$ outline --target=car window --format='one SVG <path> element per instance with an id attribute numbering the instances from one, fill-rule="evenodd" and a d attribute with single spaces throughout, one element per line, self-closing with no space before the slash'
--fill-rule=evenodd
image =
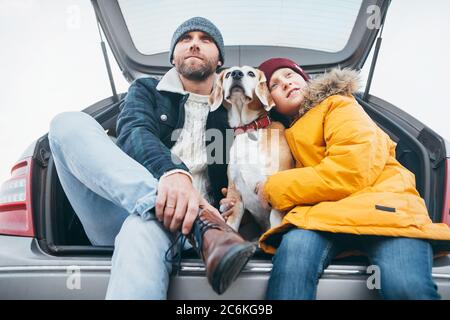
<path id="1" fill-rule="evenodd" d="M 217 25 L 224 37 L 226 46 L 272 46 L 310 49 L 333 53 L 341 51 L 346 45 L 350 37 L 363 1 L 359 0 L 287 0 L 283 1 L 265 0 L 252 0 L 246 1 L 236 0 L 118 0 L 124 19 L 135 46 L 140 53 L 150 55 L 168 51 L 172 34 L 178 25 L 189 18 L 196 16 L 202 16 L 207 18 Z"/>

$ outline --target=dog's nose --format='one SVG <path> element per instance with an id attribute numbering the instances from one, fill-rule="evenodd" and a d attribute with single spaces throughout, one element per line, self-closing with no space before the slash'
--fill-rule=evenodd
<path id="1" fill-rule="evenodd" d="M 244 75 L 242 71 L 238 70 L 234 70 L 231 74 L 232 78 L 235 80 L 240 80 Z"/>

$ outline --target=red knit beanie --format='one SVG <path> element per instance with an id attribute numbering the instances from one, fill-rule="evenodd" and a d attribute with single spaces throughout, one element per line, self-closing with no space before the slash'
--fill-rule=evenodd
<path id="1" fill-rule="evenodd" d="M 269 84 L 271 78 L 274 72 L 282 68 L 289 68 L 296 72 L 296 73 L 300 74 L 305 81 L 309 81 L 310 77 L 298 64 L 291 60 L 286 58 L 272 58 L 267 60 L 261 64 L 258 68 L 260 70 L 265 74 L 267 80 L 267 84 Z"/>

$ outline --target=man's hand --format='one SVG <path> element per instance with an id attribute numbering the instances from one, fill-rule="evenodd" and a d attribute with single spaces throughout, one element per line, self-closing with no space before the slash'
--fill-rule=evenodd
<path id="1" fill-rule="evenodd" d="M 182 232 L 185 236 L 189 233 L 197 216 L 202 198 L 198 192 L 193 186 L 189 177 L 182 173 L 175 173 L 170 175 L 161 177 L 159 182 L 155 208 L 156 216 L 164 225 L 168 229 L 172 232 L 178 231 L 182 225 Z"/>

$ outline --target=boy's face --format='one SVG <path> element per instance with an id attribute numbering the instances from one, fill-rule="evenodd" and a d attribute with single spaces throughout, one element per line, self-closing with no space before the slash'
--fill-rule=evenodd
<path id="1" fill-rule="evenodd" d="M 292 116 L 296 114 L 304 100 L 304 96 L 302 90 L 308 85 L 301 75 L 288 68 L 281 68 L 273 73 L 269 85 L 269 90 L 276 106 L 276 110 L 280 113 L 288 116 Z"/>
<path id="2" fill-rule="evenodd" d="M 219 50 L 211 37 L 206 33 L 199 31 L 193 31 L 185 34 L 180 38 L 175 47 L 172 62 L 180 74 L 189 80 L 200 81 L 204 80 L 216 71 L 217 67 L 221 65 L 219 61 Z"/>

